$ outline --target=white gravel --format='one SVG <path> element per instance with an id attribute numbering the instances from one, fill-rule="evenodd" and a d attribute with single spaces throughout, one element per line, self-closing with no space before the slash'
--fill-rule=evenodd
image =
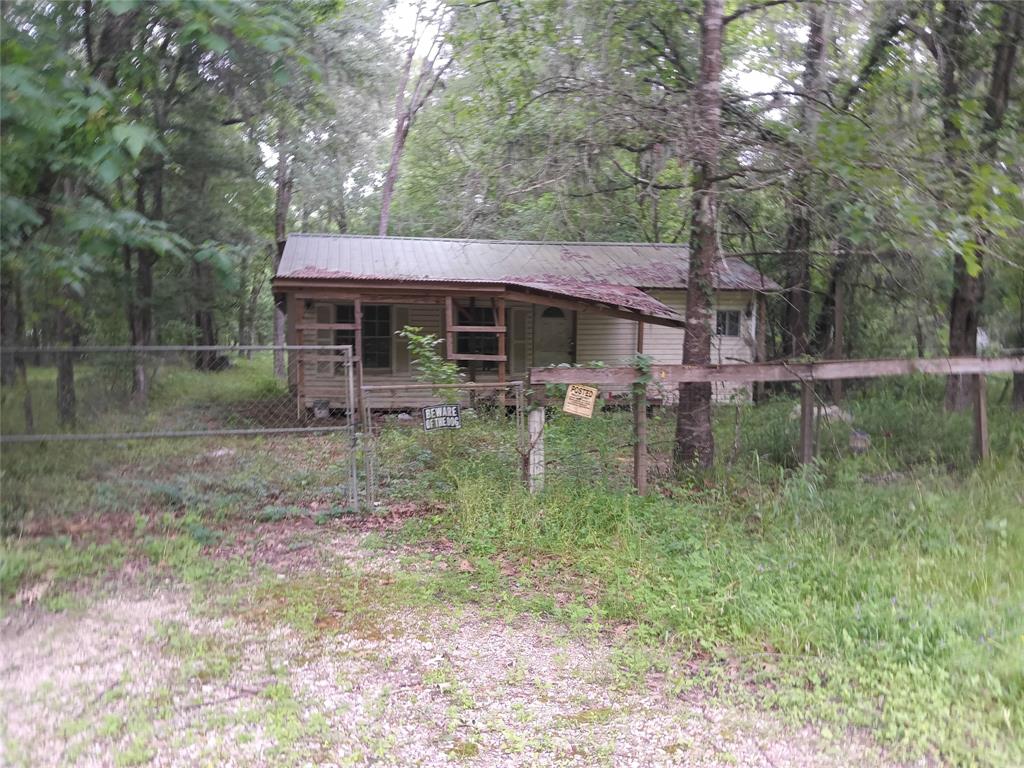
<path id="1" fill-rule="evenodd" d="M 528 616 L 504 621 L 465 606 L 430 612 L 409 609 L 388 615 L 384 633 L 337 633 L 311 639 L 283 626 L 268 627 L 229 616 L 211 617 L 173 584 L 154 590 L 125 585 L 80 613 L 49 614 L 37 606 L 16 609 L 0 621 L 0 674 L 3 742 L 0 765 L 159 766 L 229 765 L 536 766 L 868 766 L 889 765 L 883 754 L 858 735 L 826 742 L 809 729 L 789 729 L 768 713 L 749 710 L 701 695 L 673 696 L 667 683 L 652 680 L 648 687 L 617 686 L 612 644 L 606 637 L 581 638 L 562 625 Z M 379 573 L 379 560 L 365 557 L 357 536 L 339 534 L 322 543 L 324 551 L 352 566 Z M 226 660 L 219 672 L 208 667 L 216 659 Z"/>

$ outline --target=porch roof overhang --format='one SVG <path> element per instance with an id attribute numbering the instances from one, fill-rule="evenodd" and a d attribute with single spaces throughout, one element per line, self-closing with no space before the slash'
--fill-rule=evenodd
<path id="1" fill-rule="evenodd" d="M 481 296 L 580 310 L 586 310 L 646 323 L 679 328 L 685 327 L 685 318 L 673 309 L 636 287 L 562 277 L 540 281 L 499 281 L 354 278 L 335 274 L 293 274 L 272 280 L 274 294 L 297 293 L 302 298 L 379 300 L 384 302 L 441 303 L 448 296 L 460 297 Z"/>

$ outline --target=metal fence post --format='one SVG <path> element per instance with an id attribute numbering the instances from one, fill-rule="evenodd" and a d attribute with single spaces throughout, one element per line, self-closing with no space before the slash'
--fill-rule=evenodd
<path id="1" fill-rule="evenodd" d="M 543 489 L 545 464 L 544 453 L 544 436 L 545 408 L 541 406 L 530 411 L 528 415 L 528 436 L 529 442 L 528 451 L 528 485 L 530 493 L 537 493 Z"/>
<path id="2" fill-rule="evenodd" d="M 634 418 L 634 485 L 639 495 L 645 495 L 647 491 L 648 469 L 647 442 L 647 401 L 646 384 L 634 384 L 633 402 Z"/>
<path id="3" fill-rule="evenodd" d="M 356 427 L 356 409 L 352 346 L 345 349 L 344 360 L 346 374 L 347 416 L 350 449 L 349 453 L 350 491 L 352 512 L 358 513 L 359 509 L 358 460 L 357 456 L 358 438 Z"/>

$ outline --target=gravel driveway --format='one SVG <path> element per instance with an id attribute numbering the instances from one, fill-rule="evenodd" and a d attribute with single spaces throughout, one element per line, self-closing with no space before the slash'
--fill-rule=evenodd
<path id="1" fill-rule="evenodd" d="M 622 680 L 612 636 L 584 636 L 558 623 L 524 615 L 502 620 L 476 606 L 391 606 L 366 623 L 351 620 L 311 635 L 282 620 L 258 621 L 253 612 L 211 609 L 209 600 L 169 578 L 143 585 L 129 579 L 81 609 L 53 614 L 33 606 L 14 609 L 2 621 L 3 751 L 0 764 L 108 766 L 282 765 L 489 766 L 869 766 L 890 764 L 862 738 L 824 739 L 810 729 L 794 730 L 767 713 L 719 701 L 695 688 L 684 694 L 653 676 L 640 685 Z M 358 533 L 325 530 L 318 547 L 328 559 L 307 559 L 292 572 L 278 565 L 276 578 L 287 588 L 293 579 L 314 580 L 338 563 L 357 576 L 397 567 L 398 560 L 367 552 Z M 272 617 L 285 616 L 296 606 L 285 597 Z"/>

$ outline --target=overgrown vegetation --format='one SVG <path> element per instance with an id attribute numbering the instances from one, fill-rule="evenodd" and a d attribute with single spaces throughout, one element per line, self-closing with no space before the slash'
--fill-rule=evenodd
<path id="1" fill-rule="evenodd" d="M 810 717 L 831 727 L 862 726 L 908 754 L 936 753 L 953 764 L 1006 764 L 1019 760 L 1024 724 L 1024 559 L 1024 421 L 1002 405 L 992 413 L 994 461 L 970 470 L 970 418 L 941 413 L 942 383 L 919 381 L 874 388 L 850 403 L 855 425 L 873 435 L 874 445 L 866 455 L 850 455 L 844 423 L 823 427 L 821 459 L 811 468 L 794 470 L 792 400 L 783 397 L 764 407 L 741 406 L 741 444 L 731 466 L 699 486 L 682 486 L 665 478 L 648 498 L 637 498 L 628 488 L 629 413 L 605 412 L 588 421 L 553 413 L 547 430 L 548 486 L 539 498 L 524 492 L 508 460 L 479 449 L 477 440 L 492 439 L 493 423 L 469 433 L 442 455 L 442 445 L 392 490 L 413 497 L 436 497 L 448 503 L 450 514 L 417 535 L 442 535 L 460 544 L 478 569 L 498 577 L 479 581 L 498 594 L 516 593 L 515 604 L 594 628 L 625 624 L 632 639 L 622 657 L 627 673 L 662 667 L 679 688 L 709 685 L 752 696 L 799 719 Z M 427 450 L 418 432 L 395 430 L 387 448 L 396 466 Z M 734 439 L 735 414 L 729 406 L 716 413 L 716 429 L 724 446 Z M 498 575 L 501 563 L 514 564 L 516 587 Z M 701 659 L 698 671 L 678 659 Z M 661 429 L 669 445 L 671 426 Z"/>
<path id="2" fill-rule="evenodd" d="M 410 520 L 399 533 L 368 537 L 366 546 L 444 539 L 464 567 L 369 578 L 341 567 L 329 577 L 258 577 L 261 558 L 238 538 L 248 526 L 309 525 L 311 542 L 322 524 L 340 524 L 344 445 L 329 437 L 235 441 L 185 440 L 126 444 L 19 446 L 3 451 L 3 514 L 12 527 L 0 557 L 0 588 L 4 601 L 37 602 L 54 611 L 78 606 L 83 585 L 100 587 L 127 564 L 202 587 L 248 581 L 244 597 L 213 591 L 236 616 L 261 625 L 288 624 L 312 640 L 340 631 L 373 638 L 388 636 L 388 607 L 471 601 L 505 612 L 540 611 L 587 633 L 619 626 L 622 683 L 640 682 L 651 668 L 664 671 L 674 688 L 709 687 L 832 729 L 858 725 L 907 754 L 936 753 L 949 763 L 1005 764 L 1019 759 L 1024 713 L 1024 575 L 1024 422 L 995 394 L 991 408 L 993 460 L 972 469 L 969 415 L 942 413 L 942 381 L 906 379 L 852 393 L 847 406 L 852 420 L 821 425 L 819 462 L 803 470 L 795 465 L 794 400 L 782 395 L 761 406 L 727 405 L 716 409 L 716 439 L 731 448 L 714 475 L 683 485 L 664 472 L 672 438 L 672 412 L 657 409 L 649 421 L 656 483 L 646 499 L 630 491 L 630 412 L 604 409 L 587 421 L 551 411 L 546 432 L 547 480 L 545 493 L 531 497 L 521 486 L 513 423 L 496 411 L 467 412 L 462 432 L 443 438 L 411 428 L 385 427 L 377 445 L 386 502 L 409 499 L 433 512 Z M 232 652 L 212 646 L 203 650 L 196 675 L 220 675 Z M 871 448 L 860 456 L 850 452 L 846 435 L 852 427 L 871 435 Z M 182 650 L 190 643 L 170 627 L 165 641 Z M 300 552 L 309 544 L 300 538 L 286 545 Z"/>

